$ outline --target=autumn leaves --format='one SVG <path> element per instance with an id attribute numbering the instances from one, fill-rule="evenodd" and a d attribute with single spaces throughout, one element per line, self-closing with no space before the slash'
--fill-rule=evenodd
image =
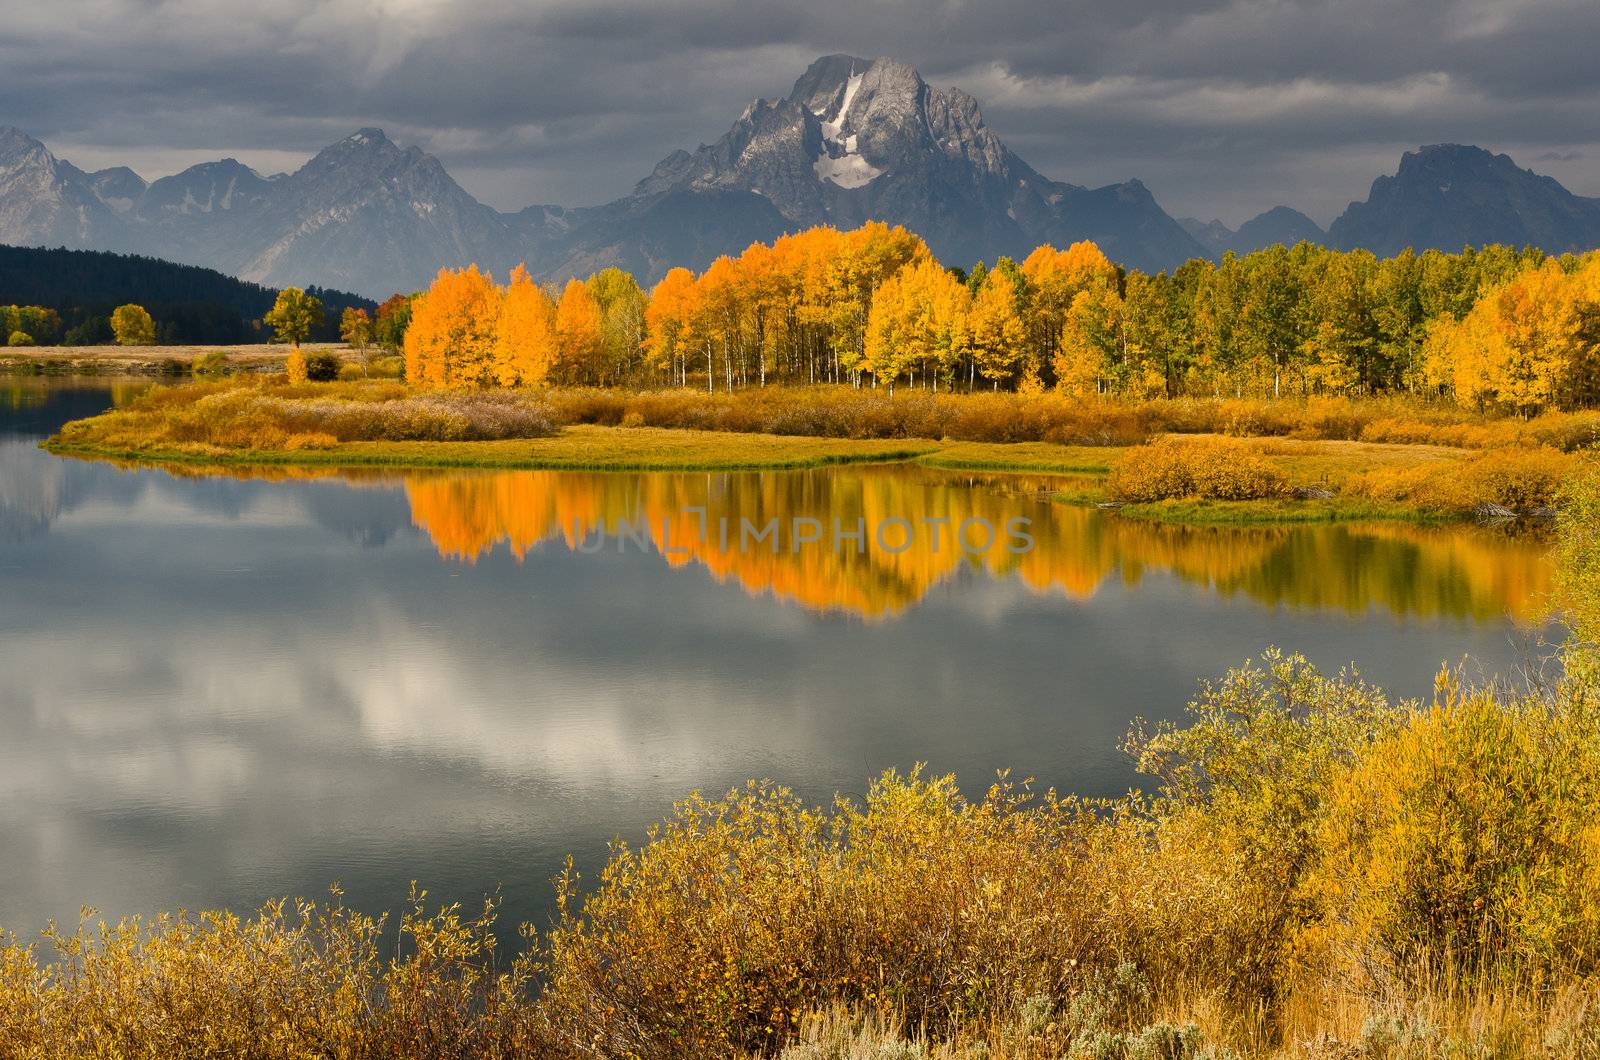
<path id="1" fill-rule="evenodd" d="M 559 300 L 552 300 L 520 265 L 512 271 L 506 288 L 496 286 L 489 275 L 473 265 L 461 270 L 442 270 L 428 291 L 415 299 L 404 343 L 407 380 L 428 385 L 459 388 L 534 386 L 550 381 L 592 381 L 602 347 L 603 310 L 590 288 L 576 279 L 568 283 Z"/>
<path id="2" fill-rule="evenodd" d="M 558 299 L 540 288 L 520 265 L 503 288 L 475 266 L 442 272 L 427 293 L 414 297 L 404 344 L 408 380 L 431 386 L 474 388 L 553 384 L 675 386 L 728 391 L 771 383 L 840 383 L 937 391 L 989 389 L 1127 398 L 1409 394 L 1452 398 L 1471 410 L 1525 415 L 1600 403 L 1600 257 L 1560 258 L 1503 247 L 1378 259 L 1366 251 L 1338 252 L 1305 244 L 1186 264 L 1169 275 L 1122 270 L 1089 242 L 974 266 L 970 274 L 941 265 L 915 233 L 873 222 L 848 232 L 816 227 L 718 259 L 700 274 L 676 267 L 648 295 L 619 268 L 567 283 Z"/>

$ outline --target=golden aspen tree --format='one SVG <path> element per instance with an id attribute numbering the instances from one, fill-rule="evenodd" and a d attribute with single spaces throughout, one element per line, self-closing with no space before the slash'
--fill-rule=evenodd
<path id="1" fill-rule="evenodd" d="M 545 382 L 555 362 L 554 307 L 549 297 L 534 283 L 525 266 L 520 264 L 511 271 L 508 284 L 502 297 L 494 336 L 493 369 L 495 380 L 500 386 L 536 386 Z"/>
<path id="2" fill-rule="evenodd" d="M 298 288 L 288 287 L 279 292 L 272 309 L 263 316 L 263 323 L 273 328 L 279 341 L 289 342 L 296 347 L 310 336 L 313 329 L 321 325 L 324 318 L 323 307 L 320 299 Z"/>
<path id="3" fill-rule="evenodd" d="M 647 333 L 646 352 L 653 367 L 667 372 L 670 378 L 676 378 L 681 385 L 687 385 L 687 370 L 690 310 L 695 277 L 689 269 L 672 268 L 652 291 L 645 315 Z"/>
<path id="4" fill-rule="evenodd" d="M 363 353 L 370 344 L 373 336 L 373 325 L 371 317 L 364 308 L 346 307 L 342 313 L 340 323 L 340 336 L 351 348 Z"/>
<path id="5" fill-rule="evenodd" d="M 865 339 L 864 367 L 887 386 L 892 397 L 896 380 L 911 370 L 935 375 L 964 351 L 968 340 L 967 315 L 969 297 L 964 286 L 929 256 L 899 269 L 884 282 L 873 299 Z"/>
<path id="6" fill-rule="evenodd" d="M 1040 365 L 1053 363 L 1066 317 L 1079 291 L 1117 286 L 1118 270 L 1094 243 L 1081 240 L 1062 251 L 1048 245 L 1037 247 L 1021 264 L 1020 270 L 1027 286 L 1020 303 L 1024 306 L 1028 343 L 1028 355 L 1022 369 L 1024 376 L 1036 373 Z"/>
<path id="7" fill-rule="evenodd" d="M 1112 388 L 1113 379 L 1126 367 L 1123 322 L 1123 302 L 1114 289 L 1106 286 L 1079 290 L 1068 310 L 1053 362 L 1057 387 L 1067 392 L 1082 395 L 1103 393 Z"/>
<path id="8" fill-rule="evenodd" d="M 558 364 L 562 378 L 570 382 L 594 382 L 596 363 L 602 349 L 602 319 L 598 303 L 583 282 L 573 278 L 567 283 L 557 305 L 554 320 L 558 354 Z"/>
<path id="9" fill-rule="evenodd" d="M 115 308 L 110 317 L 110 325 L 118 345 L 133 346 L 154 345 L 156 338 L 155 324 L 151 316 L 143 307 L 136 304 L 126 304 Z"/>
<path id="10" fill-rule="evenodd" d="M 595 299 L 601 315 L 601 355 L 597 369 L 597 383 L 620 382 L 634 372 L 642 353 L 645 337 L 645 313 L 648 299 L 632 275 L 612 266 L 588 278 L 586 285 Z"/>
<path id="11" fill-rule="evenodd" d="M 1499 340 L 1499 401 L 1524 417 L 1540 412 L 1554 400 L 1558 386 L 1558 374 L 1567 356 L 1572 326 L 1572 298 L 1567 276 L 1556 261 L 1546 261 L 1542 267 L 1523 274 L 1482 300 L 1471 315 L 1485 312 Z"/>
<path id="12" fill-rule="evenodd" d="M 1025 325 L 1019 310 L 1021 295 L 1010 271 L 998 268 L 988 272 L 983 284 L 973 298 L 970 313 L 969 338 L 971 349 L 971 372 L 984 377 L 995 388 L 1016 376 L 1027 339 Z M 969 373 L 969 387 L 975 381 Z"/>
<path id="13" fill-rule="evenodd" d="M 501 294 L 488 275 L 472 265 L 462 270 L 442 269 L 427 292 L 413 302 L 412 317 L 404 342 L 408 382 L 459 388 L 483 387 L 495 384 L 495 336 L 499 317 Z"/>

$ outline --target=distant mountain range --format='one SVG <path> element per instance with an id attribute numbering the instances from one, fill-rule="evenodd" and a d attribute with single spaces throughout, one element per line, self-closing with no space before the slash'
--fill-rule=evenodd
<path id="1" fill-rule="evenodd" d="M 1443 144 L 1405 154 L 1395 176 L 1377 178 L 1367 201 L 1353 204 L 1325 231 L 1303 214 L 1281 205 L 1232 230 L 1218 222 L 1171 218 L 1139 180 L 1092 189 L 1044 177 L 1011 151 L 986 124 L 977 101 L 958 89 L 935 89 L 903 62 L 836 55 L 817 59 L 782 100 L 755 100 L 716 143 L 670 154 L 625 197 L 598 207 L 533 206 L 508 214 L 479 203 L 452 179 L 437 159 L 368 127 L 326 148 L 294 173 L 264 177 L 233 159 L 205 163 L 149 184 L 125 166 L 85 173 L 16 128 L 0 129 L 0 243 L 120 250 L 212 267 L 257 283 L 336 286 L 376 297 L 424 285 L 438 267 L 475 261 L 498 271 L 525 260 L 539 277 L 554 281 L 616 265 L 652 282 L 676 264 L 701 269 L 717 256 L 813 224 L 855 225 L 870 218 L 903 225 L 921 234 L 942 260 L 956 264 L 1025 254 L 1038 244 L 1092 239 L 1118 262 L 1154 272 L 1186 260 L 1303 239 L 1389 254 L 1405 247 L 1449 249 L 1488 242 L 1535 244 L 1553 252 L 1600 247 L 1600 204 L 1479 148 Z"/>
<path id="2" fill-rule="evenodd" d="M 1278 243 L 1291 246 L 1302 241 L 1324 244 L 1328 242 L 1328 233 L 1305 215 L 1287 206 L 1277 206 L 1247 221 L 1236 232 L 1219 221 L 1202 222 L 1193 218 L 1182 218 L 1179 222 L 1214 258 L 1229 251 L 1242 255 Z"/>

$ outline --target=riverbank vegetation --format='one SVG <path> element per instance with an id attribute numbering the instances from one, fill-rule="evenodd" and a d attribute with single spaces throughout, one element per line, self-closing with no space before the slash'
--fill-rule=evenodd
<path id="1" fill-rule="evenodd" d="M 588 388 L 428 389 L 393 381 L 289 384 L 282 376 L 233 378 L 153 391 L 122 408 L 65 426 L 49 444 L 58 453 L 200 463 L 370 466 L 633 469 L 800 467 L 832 462 L 910 459 L 949 469 L 1105 475 L 1092 488 L 1063 491 L 1064 500 L 1129 504 L 1128 514 L 1193 521 L 1539 514 L 1544 517 L 1562 480 L 1585 461 L 1582 453 L 1600 430 L 1600 413 L 1551 412 L 1528 420 L 1484 417 L 1468 411 L 1388 399 L 1114 401 L 1053 393 L 906 394 L 831 386 L 755 389 L 728 394 Z M 1453 438 L 1456 446 L 1415 444 L 1432 432 Z"/>
<path id="2" fill-rule="evenodd" d="M 947 776 L 886 773 L 860 798 L 813 806 L 773 783 L 754 783 L 718 799 L 691 794 L 638 847 L 618 844 L 598 880 L 559 879 L 556 921 L 518 947 L 495 942 L 492 904 L 477 915 L 415 896 L 397 930 L 338 906 L 272 904 L 249 918 L 220 913 L 98 926 L 0 948 L 0 1054 L 11 1056 L 491 1056 L 676 1058 L 781 1056 L 787 1060 L 1283 1057 L 1586 1057 L 1600 1048 L 1600 840 L 1590 818 L 1600 791 L 1600 692 L 1594 669 L 1595 525 L 1600 479 L 1572 483 L 1563 504 L 1563 574 L 1574 632 L 1564 648 L 1565 675 L 1546 684 L 1469 687 L 1454 670 L 1441 673 L 1432 703 L 1396 702 L 1352 674 L 1324 675 L 1298 656 L 1273 652 L 1202 689 L 1180 724 L 1132 724 L 1126 745 L 1154 790 L 1107 801 L 1076 799 L 1007 776 L 970 799 Z M 379 955 L 383 936 L 400 940 L 393 957 Z"/>

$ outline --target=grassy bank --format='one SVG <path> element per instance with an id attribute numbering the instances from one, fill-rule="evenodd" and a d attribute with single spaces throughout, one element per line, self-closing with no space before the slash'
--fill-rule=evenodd
<path id="1" fill-rule="evenodd" d="M 58 454 L 112 459 L 238 467 L 281 465 L 339 468 L 364 467 L 640 471 L 792 469 L 848 463 L 897 461 L 915 458 L 936 448 L 935 442 L 868 442 L 845 439 L 782 438 L 765 435 L 731 436 L 709 432 L 660 429 L 634 431 L 590 426 L 573 426 L 546 438 L 485 441 L 354 441 L 299 448 L 231 450 L 191 446 L 120 447 L 74 441 L 67 433 L 47 445 Z"/>
<path id="2" fill-rule="evenodd" d="M 1542 511 L 1581 457 L 1536 440 L 1548 436 L 1572 448 L 1585 438 L 1578 418 L 1495 424 L 1504 444 L 1486 448 L 1296 436 L 1238 437 L 1190 432 L 1150 442 L 1149 408 L 1056 398 L 997 395 L 887 397 L 844 388 L 746 392 L 731 398 L 678 391 L 636 394 L 593 390 L 432 392 L 379 381 L 289 385 L 279 377 L 199 383 L 157 390 L 122 408 L 65 426 L 47 446 L 57 453 L 89 457 L 231 466 L 410 467 L 619 470 L 715 470 L 812 467 L 838 463 L 911 460 L 942 469 L 1093 477 L 1062 488 L 1061 499 L 1080 504 L 1122 504 L 1125 515 L 1174 522 L 1228 523 L 1380 518 L 1441 519 L 1468 517 L 1481 509 L 1515 515 Z M 1197 403 L 1170 402 L 1162 414 L 1196 428 L 1239 413 L 1223 402 L 1203 411 Z M 1300 434 L 1360 432 L 1309 403 L 1300 408 Z M 1253 424 L 1272 410 L 1287 427 L 1287 409 L 1260 403 Z"/>

